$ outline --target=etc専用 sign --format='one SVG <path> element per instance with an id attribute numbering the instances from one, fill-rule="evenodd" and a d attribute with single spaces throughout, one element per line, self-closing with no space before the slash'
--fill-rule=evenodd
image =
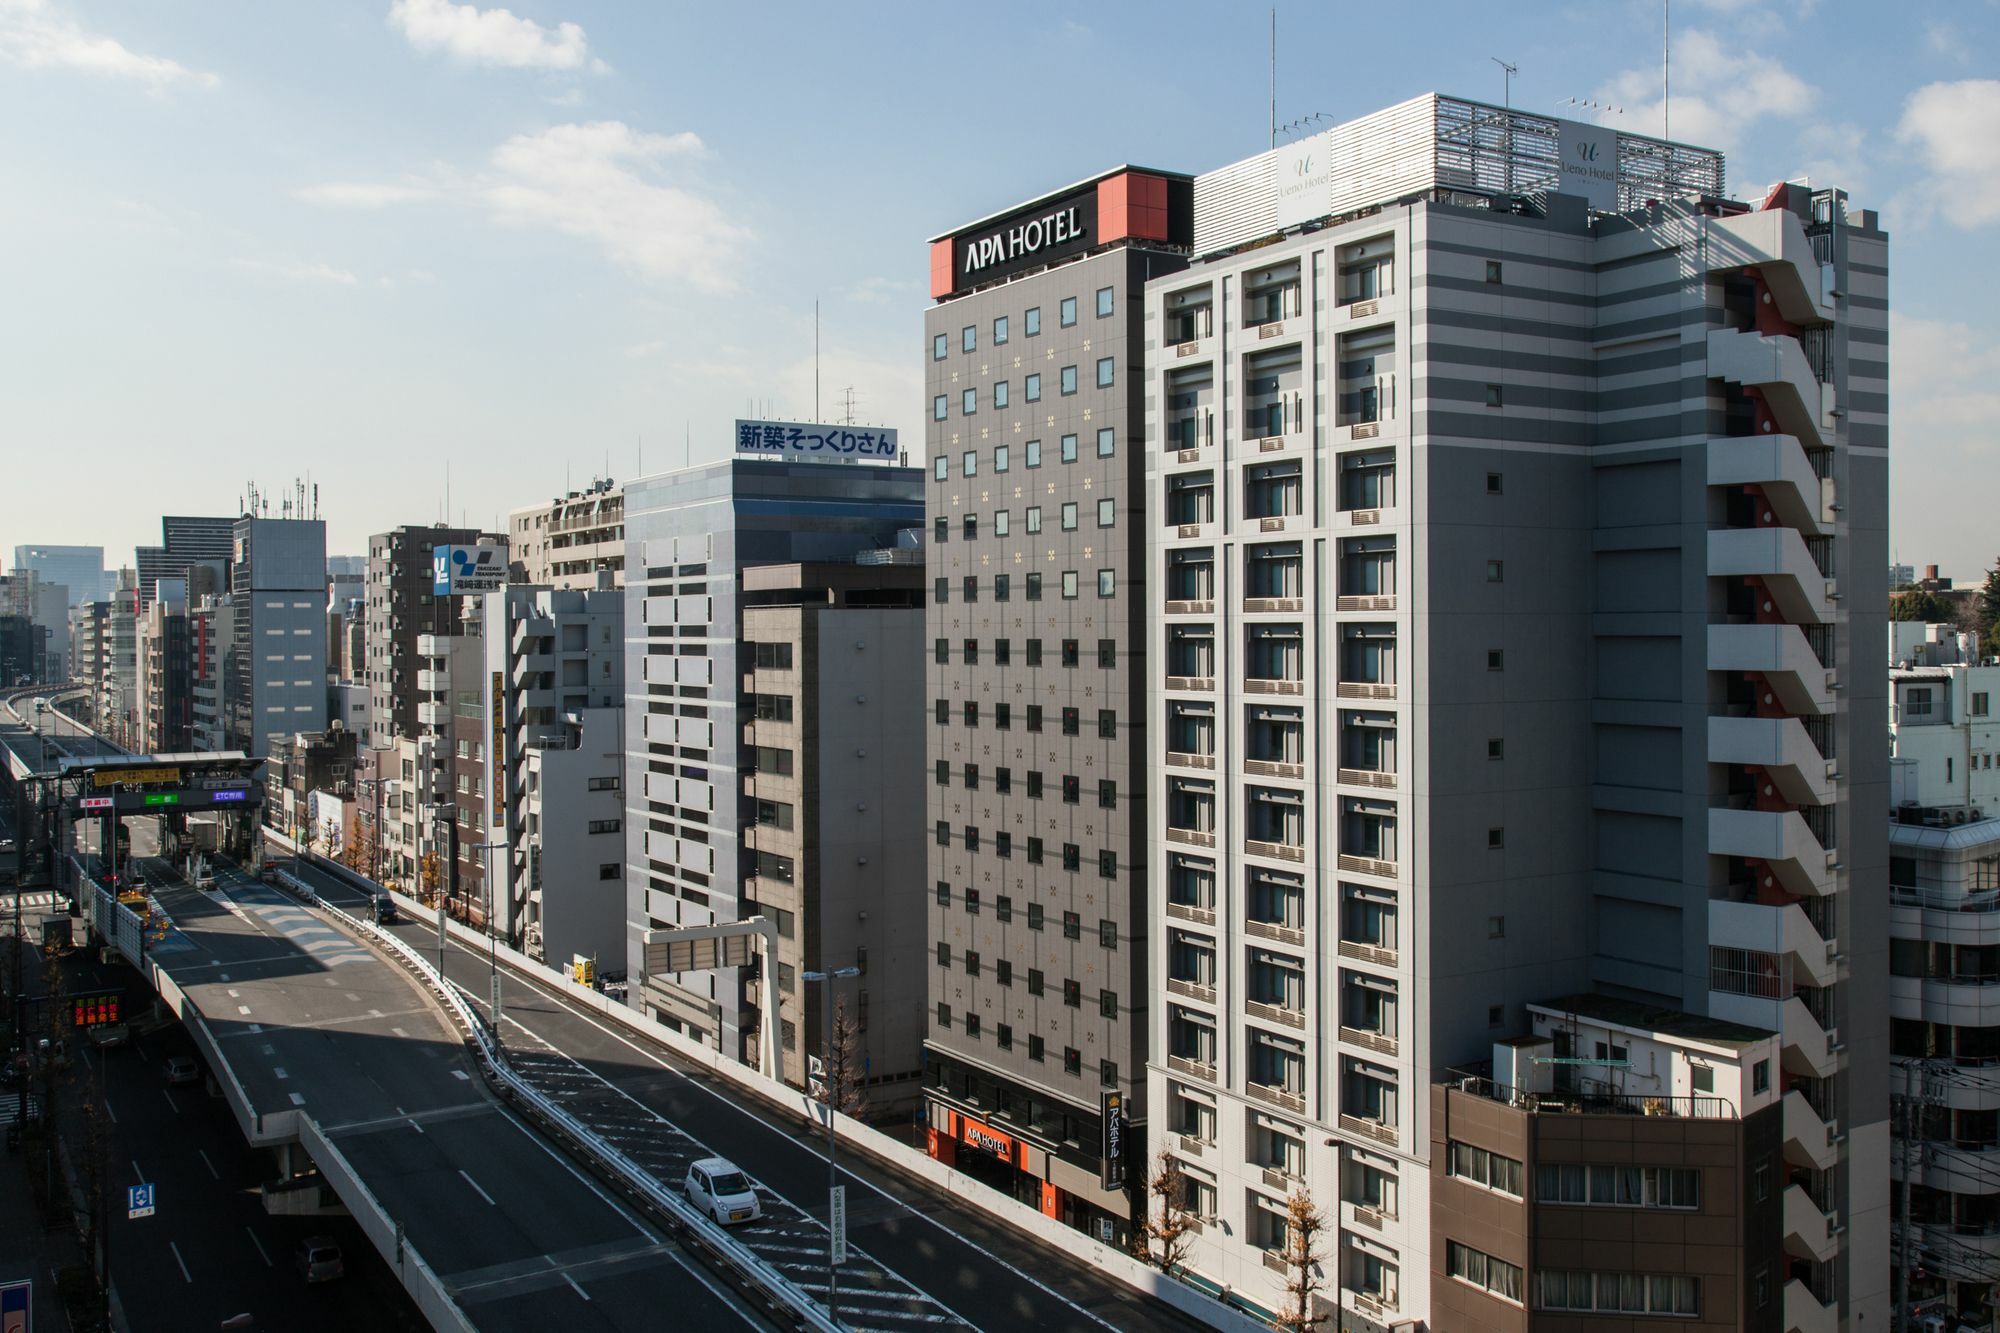
<path id="1" fill-rule="evenodd" d="M 896 430 L 892 428 L 843 426 L 794 422 L 737 419 L 736 424 L 736 449 L 739 454 L 781 457 L 788 461 L 850 463 L 865 460 L 893 462 L 898 455 Z"/>

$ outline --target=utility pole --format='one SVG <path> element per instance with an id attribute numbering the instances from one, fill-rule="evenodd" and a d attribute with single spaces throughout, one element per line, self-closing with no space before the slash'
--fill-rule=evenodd
<path id="1" fill-rule="evenodd" d="M 1916 1136 L 1913 1123 L 1914 1109 L 1917 1104 L 1912 1087 L 1913 1077 L 1919 1062 L 1913 1060 L 1903 1063 L 1904 1091 L 1901 1109 L 1902 1141 L 1898 1158 L 1902 1171 L 1899 1206 L 1901 1222 L 1898 1261 L 1896 1267 L 1896 1328 L 1899 1333 L 1910 1333 L 1909 1279 L 1913 1255 L 1914 1223 L 1911 1215 Z M 1928 1067 L 1926 1061 L 1924 1073 L 1928 1085 Z"/>
<path id="2" fill-rule="evenodd" d="M 821 1054 L 823 1095 L 827 1110 L 829 1215 L 828 1219 L 827 1306 L 829 1319 L 837 1325 L 839 1321 L 837 1306 L 837 1262 L 844 1254 L 845 1209 L 835 1206 L 840 1197 L 837 1181 L 837 1107 L 832 1064 L 834 994 L 832 981 L 861 975 L 859 966 L 850 966 L 824 971 L 803 971 L 799 974 L 806 982 L 826 982 L 822 995 L 825 1039 Z"/>

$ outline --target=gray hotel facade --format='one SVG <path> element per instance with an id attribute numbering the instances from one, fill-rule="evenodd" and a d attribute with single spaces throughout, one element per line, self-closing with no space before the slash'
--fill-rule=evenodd
<path id="1" fill-rule="evenodd" d="M 1803 1333 L 1883 1325 L 1888 1306 L 1886 929 L 1882 661 L 1887 477 L 1887 236 L 1840 191 L 1791 185 L 1731 201 L 1717 152 L 1431 94 L 1197 177 L 1121 168 L 936 239 L 927 327 L 931 885 L 927 1126 L 932 1154 L 1113 1243 L 1130 1238 L 1160 1151 L 1173 1155 L 1200 1226 L 1186 1276 L 1264 1312 L 1286 1302 L 1285 1207 L 1305 1193 L 1325 1217 L 1316 1300 L 1347 1329 L 1640 1327 L 1649 1314 Z M 1742 1239 L 1722 1254 L 1709 1223 Z"/>

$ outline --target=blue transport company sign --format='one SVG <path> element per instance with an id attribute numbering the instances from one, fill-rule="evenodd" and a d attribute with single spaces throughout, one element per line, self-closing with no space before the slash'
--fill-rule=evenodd
<path id="1" fill-rule="evenodd" d="M 508 568 L 503 549 L 495 545 L 441 545 L 433 547 L 434 595 L 453 596 L 496 591 L 504 585 Z"/>
<path id="2" fill-rule="evenodd" d="M 892 462 L 898 457 L 897 432 L 894 428 L 864 427 L 740 419 L 736 421 L 736 451 L 743 455 L 783 458 L 792 461 L 849 463 L 866 460 Z"/>

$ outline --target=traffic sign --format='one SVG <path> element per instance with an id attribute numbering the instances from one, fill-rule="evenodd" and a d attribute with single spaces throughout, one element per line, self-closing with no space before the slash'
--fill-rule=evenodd
<path id="1" fill-rule="evenodd" d="M 32 1286 L 30 1281 L 22 1280 L 0 1284 L 0 1333 L 29 1333 L 32 1322 Z"/>
<path id="2" fill-rule="evenodd" d="M 831 1248 L 831 1262 L 835 1265 L 844 1264 L 847 1259 L 846 1213 L 845 1202 L 845 1186 L 832 1186 L 830 1216 Z"/>
<path id="3" fill-rule="evenodd" d="M 155 1186 L 152 1182 L 128 1187 L 128 1218 L 133 1219 L 155 1216 Z"/>

